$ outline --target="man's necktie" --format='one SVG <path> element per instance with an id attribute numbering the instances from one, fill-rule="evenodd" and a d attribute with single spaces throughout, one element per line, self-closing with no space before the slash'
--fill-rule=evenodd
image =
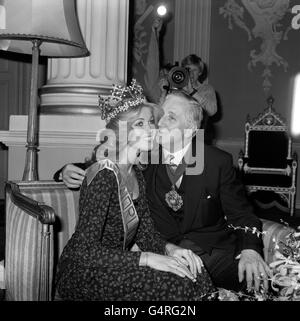
<path id="1" fill-rule="evenodd" d="M 172 171 L 175 172 L 177 168 L 177 166 L 174 162 L 175 157 L 173 157 L 175 156 L 170 154 L 169 157 L 169 165 Z"/>

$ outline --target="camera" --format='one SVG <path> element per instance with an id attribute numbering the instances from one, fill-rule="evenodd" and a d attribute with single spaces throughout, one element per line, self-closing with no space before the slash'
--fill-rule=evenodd
<path id="1" fill-rule="evenodd" d="M 170 69 L 170 70 L 167 77 L 170 85 L 170 88 L 175 89 L 181 89 L 188 85 L 189 77 L 189 71 L 185 68 L 183 67 L 175 66 Z"/>
<path id="2" fill-rule="evenodd" d="M 167 64 L 164 68 L 166 72 L 166 79 L 168 80 L 169 84 L 169 85 L 166 89 L 169 91 L 173 89 L 181 89 L 188 85 L 189 77 L 189 71 L 187 68 L 181 67 L 176 62 L 175 65 Z"/>

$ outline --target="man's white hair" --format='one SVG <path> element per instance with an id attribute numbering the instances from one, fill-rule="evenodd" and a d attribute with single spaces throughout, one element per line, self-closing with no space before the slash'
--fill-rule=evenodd
<path id="1" fill-rule="evenodd" d="M 188 102 L 190 108 L 187 111 L 185 115 L 186 120 L 187 128 L 194 128 L 195 130 L 200 128 L 201 126 L 202 121 L 203 117 L 203 109 L 199 102 L 194 98 L 186 93 L 187 92 L 177 90 L 173 90 L 168 96 L 170 95 L 174 95 L 182 98 Z"/>

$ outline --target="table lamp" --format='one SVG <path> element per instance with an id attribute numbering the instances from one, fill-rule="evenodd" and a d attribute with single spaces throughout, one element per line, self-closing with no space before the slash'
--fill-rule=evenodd
<path id="1" fill-rule="evenodd" d="M 58 58 L 62 57 L 67 58 L 88 56 L 89 54 L 82 36 L 76 12 L 75 0 L 0 0 L 0 50 L 33 55 L 32 56 L 30 100 L 27 130 L 27 139 L 25 165 L 22 179 L 26 181 L 34 181 L 38 180 L 37 160 L 38 144 L 38 120 L 37 113 L 38 83 L 38 71 L 39 55 Z"/>

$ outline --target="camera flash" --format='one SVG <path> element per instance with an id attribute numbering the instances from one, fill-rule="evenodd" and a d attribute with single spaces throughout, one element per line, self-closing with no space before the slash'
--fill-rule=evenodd
<path id="1" fill-rule="evenodd" d="M 163 16 L 165 16 L 167 12 L 167 9 L 165 5 L 160 5 L 157 9 L 157 14 L 162 17 Z"/>

